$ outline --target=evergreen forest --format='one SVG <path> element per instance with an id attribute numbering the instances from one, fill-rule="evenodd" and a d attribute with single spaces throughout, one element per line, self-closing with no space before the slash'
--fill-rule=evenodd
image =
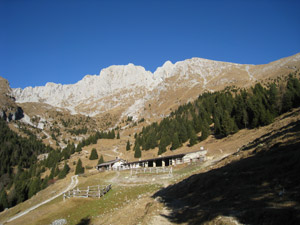
<path id="1" fill-rule="evenodd" d="M 6 208 L 11 207 L 28 199 L 44 188 L 53 183 L 58 179 L 63 179 L 69 173 L 70 168 L 66 162 L 75 152 L 80 152 L 84 146 L 97 143 L 97 139 L 112 139 L 116 138 L 115 131 L 113 130 L 106 132 L 97 132 L 78 143 L 76 147 L 74 143 L 68 143 L 64 149 L 59 148 L 54 149 L 49 146 L 44 145 L 41 140 L 38 140 L 35 135 L 26 129 L 28 138 L 22 137 L 10 129 L 4 120 L 0 120 L 0 157 L 1 161 L 0 168 L 0 212 Z M 45 160 L 38 161 L 37 156 L 46 152 L 48 155 Z M 49 176 L 42 177 L 41 175 L 46 171 L 46 167 L 51 171 Z M 60 169 L 59 166 L 64 160 L 64 167 Z M 81 164 L 79 167 L 79 173 L 85 172 L 81 168 Z"/>
<path id="2" fill-rule="evenodd" d="M 45 145 L 32 134 L 27 138 L 19 136 L 19 135 L 12 131 L 4 120 L 0 120 L 0 157 L 1 161 L 0 168 L 0 191 L 1 195 L 0 202 L 0 211 L 8 207 L 10 207 L 24 201 L 32 196 L 40 190 L 46 187 L 49 184 L 44 182 L 40 177 L 40 175 L 43 171 L 42 167 L 38 163 L 37 156 L 40 154 L 52 151 L 51 147 Z"/>
<path id="3" fill-rule="evenodd" d="M 270 124 L 277 116 L 288 111 L 293 108 L 300 106 L 300 83 L 298 78 L 294 75 L 290 74 L 284 82 L 278 78 L 274 81 L 264 85 L 257 83 L 251 89 L 239 89 L 232 87 L 227 87 L 222 91 L 202 93 L 195 101 L 181 106 L 175 111 L 165 118 L 159 123 L 155 122 L 148 126 L 144 127 L 141 132 L 135 135 L 134 153 L 136 158 L 141 156 L 140 149 L 147 150 L 158 147 L 158 155 L 166 152 L 168 147 L 172 150 L 179 148 L 186 142 L 191 146 L 199 142 L 204 140 L 211 134 L 218 138 L 222 138 L 235 133 L 239 130 L 247 128 L 251 129 Z"/>

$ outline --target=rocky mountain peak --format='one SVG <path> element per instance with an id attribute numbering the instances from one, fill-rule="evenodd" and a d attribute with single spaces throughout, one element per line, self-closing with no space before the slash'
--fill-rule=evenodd
<path id="1" fill-rule="evenodd" d="M 101 70 L 99 75 L 87 75 L 81 80 L 74 84 L 65 85 L 52 83 L 48 83 L 44 86 L 36 87 L 28 87 L 24 89 L 13 89 L 12 92 L 18 103 L 33 102 L 37 102 L 46 103 L 56 107 L 67 109 L 74 114 L 78 113 L 93 116 L 103 113 L 111 112 L 116 113 L 121 117 L 128 115 L 134 116 L 134 118 L 156 116 L 167 113 L 170 108 L 188 101 L 195 98 L 204 91 L 209 91 L 220 90 L 226 86 L 231 85 L 236 85 L 242 87 L 250 85 L 257 80 L 265 79 L 294 71 L 300 68 L 300 54 L 279 60 L 269 64 L 257 66 L 223 62 L 199 58 L 193 58 L 174 63 L 167 61 L 153 73 L 141 66 L 137 66 L 131 63 L 127 65 L 113 65 Z M 147 113 L 146 106 L 154 104 L 157 105 L 157 109 L 151 108 L 151 113 Z"/>

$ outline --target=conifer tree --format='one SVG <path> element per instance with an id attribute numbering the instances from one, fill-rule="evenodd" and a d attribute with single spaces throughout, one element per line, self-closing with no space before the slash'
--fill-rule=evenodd
<path id="1" fill-rule="evenodd" d="M 188 133 L 185 125 L 185 121 L 182 121 L 180 124 L 179 134 L 178 137 L 180 141 L 180 143 L 183 143 L 187 141 L 188 139 Z"/>
<path id="2" fill-rule="evenodd" d="M 160 155 L 164 153 L 165 151 L 166 153 L 166 146 L 162 144 L 159 145 L 158 155 Z"/>
<path id="3" fill-rule="evenodd" d="M 164 144 L 164 146 L 167 146 L 171 144 L 171 139 L 169 135 L 171 132 L 169 134 L 169 131 L 167 130 L 163 130 L 161 137 L 161 142 L 159 142 Z"/>
<path id="4" fill-rule="evenodd" d="M 99 161 L 98 159 L 98 164 L 104 163 L 104 160 L 103 155 L 101 155 Z"/>
<path id="5" fill-rule="evenodd" d="M 202 141 L 204 140 L 209 136 L 210 132 L 210 128 L 207 122 L 205 120 L 203 123 L 203 126 L 200 139 Z"/>
<path id="6" fill-rule="evenodd" d="M 52 167 L 51 170 L 49 178 L 51 180 L 55 177 L 55 173 L 56 165 Z"/>
<path id="7" fill-rule="evenodd" d="M 279 98 L 279 94 L 278 89 L 275 83 L 271 84 L 268 92 L 269 96 L 269 101 L 271 109 L 271 111 L 274 115 L 278 115 L 279 111 L 279 103 L 278 105 L 279 101 L 278 102 Z"/>
<path id="8" fill-rule="evenodd" d="M 66 162 L 65 161 L 64 167 L 61 171 L 58 176 L 59 179 L 61 179 L 65 178 L 68 173 L 69 173 L 70 169 L 70 168 Z"/>
<path id="9" fill-rule="evenodd" d="M 134 152 L 134 157 L 137 158 L 141 158 L 141 152 L 139 144 L 137 143 L 134 148 L 135 154 Z"/>
<path id="10" fill-rule="evenodd" d="M 75 151 L 77 152 L 81 152 L 82 150 L 82 144 L 80 142 L 77 146 Z"/>
<path id="11" fill-rule="evenodd" d="M 113 129 L 111 132 L 111 137 L 109 138 L 114 139 L 115 137 L 115 131 Z"/>
<path id="12" fill-rule="evenodd" d="M 0 193 L 0 211 L 2 211 L 6 208 L 8 208 L 8 201 L 6 192 L 4 188 L 3 188 Z"/>
<path id="13" fill-rule="evenodd" d="M 292 108 L 293 104 L 293 95 L 292 91 L 288 90 L 287 89 L 284 95 L 283 96 L 282 101 L 281 105 L 282 103 L 282 113 L 284 113 L 288 111 Z"/>
<path id="14" fill-rule="evenodd" d="M 54 177 L 58 176 L 58 175 L 60 172 L 58 165 L 56 165 L 55 172 L 54 173 Z"/>
<path id="15" fill-rule="evenodd" d="M 76 166 L 75 172 L 76 176 L 78 174 L 83 174 L 84 172 L 84 167 L 82 166 L 82 162 L 79 158 Z"/>
<path id="16" fill-rule="evenodd" d="M 216 108 L 213 116 L 214 126 L 214 131 L 215 135 L 219 135 L 220 134 L 222 129 L 221 128 L 221 117 L 222 113 L 221 113 L 219 108 Z M 202 129 L 203 127 L 202 133 L 204 130 L 205 134 L 207 130 L 207 122 L 205 122 L 207 121 L 203 122 L 203 126 Z"/>
<path id="17" fill-rule="evenodd" d="M 244 100 L 242 96 L 243 95 L 237 95 L 235 99 L 235 101 L 233 109 L 233 113 L 235 121 L 236 125 L 237 123 L 238 128 L 243 129 L 241 128 L 246 128 L 246 127 L 248 123 L 248 117 Z"/>
<path id="18" fill-rule="evenodd" d="M 129 140 L 127 141 L 126 150 L 129 151 L 130 149 L 130 141 Z"/>
<path id="19" fill-rule="evenodd" d="M 293 99 L 293 107 L 297 107 L 300 106 L 300 81 L 296 78 L 291 75 L 290 77 L 289 75 L 289 80 L 287 86 L 287 87 L 291 92 L 292 90 L 293 96 L 292 101 Z"/>
<path id="20" fill-rule="evenodd" d="M 43 181 L 41 185 L 41 189 L 45 189 L 48 185 L 49 179 L 48 174 L 43 180 Z"/>
<path id="21" fill-rule="evenodd" d="M 176 134 L 175 132 L 172 139 L 172 143 L 171 150 L 174 150 L 180 147 L 180 143 L 179 140 L 177 132 Z"/>
<path id="22" fill-rule="evenodd" d="M 120 133 L 118 131 L 117 135 L 117 139 L 120 139 Z"/>
<path id="23" fill-rule="evenodd" d="M 94 147 L 91 152 L 91 154 L 89 158 L 90 160 L 94 160 L 98 159 L 98 155 L 96 150 Z"/>
<path id="24" fill-rule="evenodd" d="M 31 182 L 29 186 L 28 194 L 28 198 L 30 198 L 40 190 L 40 186 L 41 184 L 40 179 L 39 177 L 35 177 Z"/>
<path id="25" fill-rule="evenodd" d="M 190 147 L 191 146 L 195 145 L 197 142 L 198 137 L 197 136 L 194 130 L 195 129 L 191 129 L 191 134 L 189 135 L 191 135 L 189 143 Z"/>
<path id="26" fill-rule="evenodd" d="M 201 131 L 202 126 L 200 120 L 197 116 L 194 116 L 193 119 L 193 123 L 195 131 L 198 133 Z"/>
<path id="27" fill-rule="evenodd" d="M 168 144 L 168 137 L 167 135 L 166 137 L 164 132 L 163 135 L 161 138 L 159 145 L 158 155 L 160 155 L 165 152 L 166 152 L 166 147 Z"/>
<path id="28" fill-rule="evenodd" d="M 232 119 L 227 111 L 224 111 L 224 112 L 221 122 L 222 120 L 221 125 L 221 135 L 228 136 L 228 135 L 236 132 L 237 130 L 236 124 L 235 123 L 233 119 L 233 117 Z"/>
<path id="29" fill-rule="evenodd" d="M 17 203 L 21 203 L 22 202 L 28 198 L 28 188 L 27 186 L 25 177 L 22 175 L 25 173 L 21 174 L 20 178 L 15 182 L 15 187 Z"/>

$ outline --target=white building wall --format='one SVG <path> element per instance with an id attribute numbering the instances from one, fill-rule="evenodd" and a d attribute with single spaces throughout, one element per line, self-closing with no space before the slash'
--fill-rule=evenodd
<path id="1" fill-rule="evenodd" d="M 183 162 L 186 163 L 191 161 L 195 161 L 193 160 L 198 159 L 206 155 L 207 151 L 197 151 L 199 152 L 190 153 L 186 154 L 183 158 Z"/>

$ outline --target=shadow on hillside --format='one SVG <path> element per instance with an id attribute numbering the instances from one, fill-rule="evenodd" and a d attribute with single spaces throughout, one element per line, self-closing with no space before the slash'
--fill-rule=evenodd
<path id="1" fill-rule="evenodd" d="M 266 151 L 261 151 L 251 157 L 234 162 L 223 167 L 189 177 L 181 182 L 170 186 L 155 193 L 152 197 L 161 199 L 171 211 L 171 215 L 163 215 L 172 222 L 177 223 L 199 224 L 211 221 L 215 219 L 219 216 L 231 216 L 236 218 L 240 222 L 244 224 L 300 224 L 300 141 L 296 141 L 288 143 L 284 146 L 275 145 Z"/>
<path id="2" fill-rule="evenodd" d="M 89 217 L 85 217 L 84 219 L 83 217 L 77 225 L 89 225 L 91 221 Z"/>
<path id="3" fill-rule="evenodd" d="M 283 138 L 296 137 L 300 137 L 300 125 L 299 121 L 295 121 L 297 122 L 292 122 L 287 125 L 283 127 L 277 132 L 276 133 L 270 132 L 254 140 L 253 142 L 242 148 L 242 150 L 248 150 L 256 147 L 261 144 L 263 144 L 271 140 L 279 137 Z"/>

